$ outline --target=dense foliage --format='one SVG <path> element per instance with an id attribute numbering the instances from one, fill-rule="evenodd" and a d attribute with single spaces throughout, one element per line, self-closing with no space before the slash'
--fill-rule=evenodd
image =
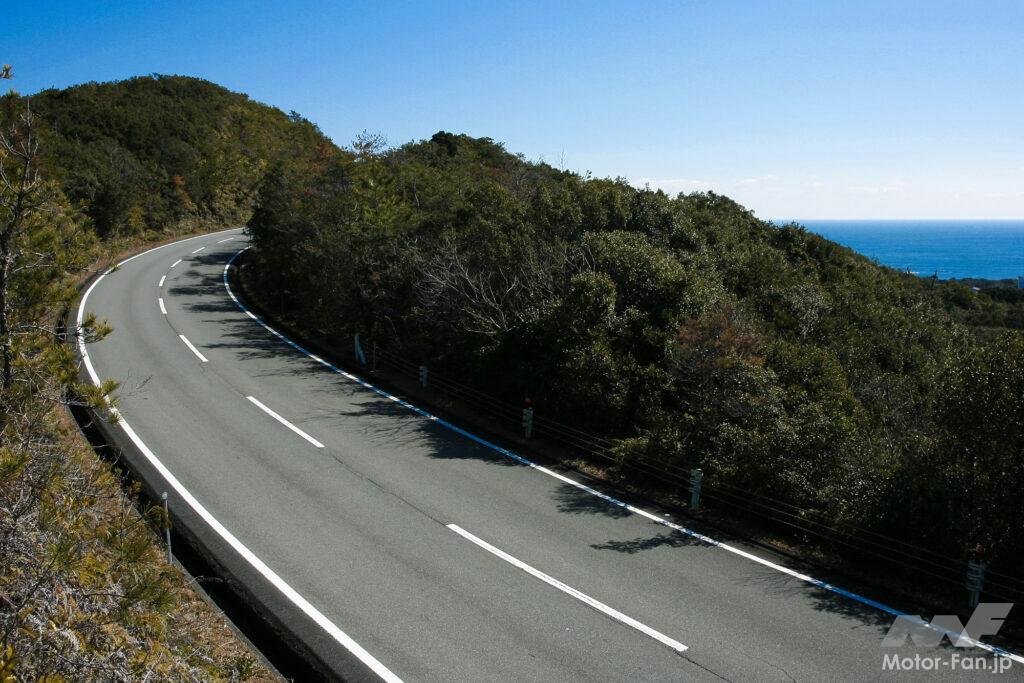
<path id="1" fill-rule="evenodd" d="M 103 84 L 89 83 L 62 90 L 47 90 L 32 96 L 32 105 L 42 125 L 43 151 L 50 174 L 58 180 L 65 195 L 91 219 L 99 236 L 144 234 L 148 231 L 162 232 L 182 227 L 238 225 L 249 219 L 257 187 L 268 164 L 309 159 L 333 146 L 314 125 L 294 113 L 289 115 L 208 82 L 196 78 L 156 76 Z"/>
<path id="2" fill-rule="evenodd" d="M 358 331 L 407 355 L 516 403 L 529 395 L 540 413 L 617 440 L 616 453 L 623 464 L 639 458 L 704 469 L 708 483 L 763 495 L 819 513 L 836 525 L 875 528 L 960 559 L 980 541 L 991 549 L 1003 569 L 1024 576 L 1024 520 L 1013 497 L 1024 488 L 1024 335 L 1014 329 L 1024 308 L 1017 297 L 924 280 L 886 268 L 796 225 L 773 226 L 723 196 L 710 193 L 673 197 L 616 180 L 586 178 L 512 155 L 490 140 L 443 133 L 388 151 L 368 141 L 329 156 L 316 169 L 276 169 L 266 177 L 250 227 L 256 248 L 253 261 L 263 293 L 317 328 L 338 334 Z"/>
<path id="3" fill-rule="evenodd" d="M 976 288 L 962 282 L 949 282 L 944 284 L 942 290 L 948 309 L 961 321 L 981 331 L 986 327 L 989 334 L 998 334 L 1001 328 L 1024 330 L 1024 289 L 1019 288 L 1011 281 L 1005 286 L 992 286 Z"/>

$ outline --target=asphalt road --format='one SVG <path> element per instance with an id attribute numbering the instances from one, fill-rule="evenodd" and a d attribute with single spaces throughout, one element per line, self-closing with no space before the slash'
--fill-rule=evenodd
<path id="1" fill-rule="evenodd" d="M 796 577 L 786 559 L 731 541 L 726 548 L 657 523 L 655 513 L 624 507 L 577 486 L 583 476 L 524 464 L 381 395 L 291 347 L 235 304 L 224 285 L 225 265 L 247 242 L 239 230 L 179 242 L 136 256 L 96 282 L 82 306 L 108 320 L 115 332 L 87 349 L 96 376 L 120 381 L 118 409 L 155 476 L 171 480 L 172 502 L 216 540 L 225 563 L 253 580 L 253 591 L 302 632 L 318 652 L 336 653 L 338 675 L 445 681 L 678 680 L 861 680 L 914 678 L 912 673 L 882 671 L 885 654 L 949 656 L 950 650 L 886 649 L 879 644 L 894 617 L 859 600 Z M 959 677 L 942 669 L 921 677 Z M 987 654 L 972 648 L 960 654 Z"/>

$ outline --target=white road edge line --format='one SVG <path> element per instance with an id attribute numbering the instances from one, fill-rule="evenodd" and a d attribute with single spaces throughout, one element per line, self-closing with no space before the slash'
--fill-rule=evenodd
<path id="1" fill-rule="evenodd" d="M 402 683 L 402 679 L 392 672 L 349 636 L 279 576 L 214 517 L 154 454 L 115 407 L 111 406 L 109 399 L 105 399 L 113 418 L 146 459 L 160 474 L 184 502 L 188 504 L 203 521 L 284 596 L 337 642 L 387 683 Z M 100 386 L 101 382 L 88 353 L 84 336 L 79 335 L 79 350 L 88 374 L 95 386 Z M 94 289 L 114 268 L 110 268 L 98 277 L 86 291 L 81 300 L 76 319 L 78 330 L 82 327 L 87 300 Z M 210 235 L 202 235 L 153 248 L 120 262 L 114 267 L 119 267 L 134 259 L 167 246 Z"/>
<path id="2" fill-rule="evenodd" d="M 613 619 L 633 628 L 676 651 L 681 653 L 686 651 L 688 647 L 677 641 L 554 578 L 506 553 L 469 532 L 454 524 L 447 524 L 447 528 L 512 565 L 605 614 Z"/>
<path id="3" fill-rule="evenodd" d="M 274 411 L 261 402 L 253 396 L 248 396 L 245 398 L 286 427 L 318 448 L 324 448 L 324 445 L 303 431 Z"/>
<path id="4" fill-rule="evenodd" d="M 167 310 L 165 306 L 164 301 L 162 297 L 161 296 L 158 300 L 160 310 L 163 315 L 167 315 Z"/>
<path id="5" fill-rule="evenodd" d="M 171 268 L 173 268 L 180 264 L 182 261 L 182 259 L 179 259 L 173 263 L 170 267 Z"/>
<path id="6" fill-rule="evenodd" d="M 233 255 L 227 262 L 223 271 L 223 283 L 228 294 L 238 308 L 266 330 L 289 346 L 325 367 L 419 415 L 469 439 L 493 451 L 617 506 L 698 540 L 822 589 L 874 608 L 891 615 L 909 617 L 913 616 L 882 603 L 778 564 L 675 523 L 601 492 L 531 461 L 526 458 L 457 426 L 387 392 L 319 357 L 278 332 L 244 306 L 232 291 L 228 279 L 229 269 L 236 258 L 250 247 L 245 247 Z M 973 639 L 961 638 L 960 641 L 1002 657 L 1024 664 L 1024 657 L 999 647 Z M 962 634 L 933 626 L 928 620 L 914 620 L 915 624 L 940 632 L 956 640 Z"/>
<path id="7" fill-rule="evenodd" d="M 184 343 L 203 363 L 207 363 L 208 359 L 183 335 L 179 333 L 179 337 Z"/>
<path id="8" fill-rule="evenodd" d="M 162 276 L 158 284 L 158 288 L 162 288 L 163 286 L 167 276 L 165 275 L 163 276 Z"/>

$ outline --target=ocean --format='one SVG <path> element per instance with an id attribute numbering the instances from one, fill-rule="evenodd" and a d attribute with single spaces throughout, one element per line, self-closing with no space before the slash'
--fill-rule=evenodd
<path id="1" fill-rule="evenodd" d="M 937 273 L 940 279 L 957 278 L 1014 279 L 1024 275 L 1024 220 L 794 220 L 809 230 L 848 247 L 885 265 L 927 277 Z M 776 226 L 788 222 L 775 220 Z"/>

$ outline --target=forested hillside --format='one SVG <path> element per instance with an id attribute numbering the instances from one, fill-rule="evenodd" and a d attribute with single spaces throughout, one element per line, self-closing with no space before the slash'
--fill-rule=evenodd
<path id="1" fill-rule="evenodd" d="M 91 219 L 100 237 L 145 234 L 201 225 L 220 226 L 244 223 L 251 213 L 255 191 L 267 166 L 274 163 L 303 163 L 334 147 L 315 126 L 294 113 L 289 115 L 201 79 L 157 75 L 110 83 L 90 83 L 62 90 L 47 90 L 33 96 L 30 102 L 41 125 L 42 150 L 49 175 L 58 180 L 65 195 Z"/>
<path id="2" fill-rule="evenodd" d="M 866 527 L 962 560 L 981 542 L 1002 570 L 1024 577 L 1024 527 L 1018 501 L 1024 484 L 1024 337 L 1019 330 L 1020 300 L 975 293 L 963 285 L 935 283 L 885 268 L 795 225 L 773 226 L 725 197 L 709 193 L 672 197 L 615 180 L 587 178 L 510 154 L 494 141 L 444 133 L 388 151 L 365 142 L 311 170 L 277 169 L 266 177 L 250 227 L 256 248 L 252 263 L 262 292 L 329 335 L 355 332 L 516 404 L 529 395 L 539 413 L 616 441 L 615 453 L 623 465 L 638 459 L 704 469 L 707 483 L 799 506 L 841 528 Z"/>

